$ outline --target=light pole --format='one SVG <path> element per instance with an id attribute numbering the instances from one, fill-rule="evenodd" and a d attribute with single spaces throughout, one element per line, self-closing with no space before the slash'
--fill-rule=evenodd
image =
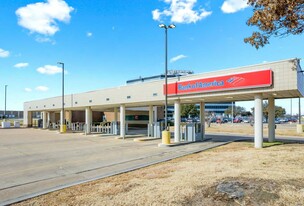
<path id="1" fill-rule="evenodd" d="M 5 85 L 5 102 L 4 115 L 4 122 L 6 118 L 6 108 L 7 94 L 7 86 L 9 85 Z"/>
<path id="2" fill-rule="evenodd" d="M 167 66 L 168 62 L 168 51 L 167 30 L 170 29 L 174 29 L 176 26 L 173 24 L 171 24 L 168 26 L 164 24 L 160 24 L 159 27 L 165 29 L 165 131 L 169 131 L 168 124 L 167 112 L 168 102 L 168 95 L 167 80 L 167 76 L 168 70 Z"/>
<path id="3" fill-rule="evenodd" d="M 60 64 L 62 67 L 62 103 L 61 118 L 61 122 L 60 131 L 61 133 L 65 133 L 66 131 L 65 118 L 64 103 L 64 64 L 63 62 L 59 62 L 56 64 Z"/>

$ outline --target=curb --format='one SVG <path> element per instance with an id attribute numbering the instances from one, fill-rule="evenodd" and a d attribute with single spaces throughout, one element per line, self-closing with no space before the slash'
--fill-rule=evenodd
<path id="1" fill-rule="evenodd" d="M 191 142 L 182 142 L 167 144 L 159 143 L 158 146 L 159 147 L 165 148 L 168 147 L 183 146 L 182 145 L 192 144 L 200 142 L 205 142 L 210 140 L 213 138 L 207 138 L 201 141 Z"/>
<path id="2" fill-rule="evenodd" d="M 148 141 L 158 140 L 162 138 L 145 137 L 143 138 L 138 138 L 134 139 L 135 142 L 139 142 Z"/>

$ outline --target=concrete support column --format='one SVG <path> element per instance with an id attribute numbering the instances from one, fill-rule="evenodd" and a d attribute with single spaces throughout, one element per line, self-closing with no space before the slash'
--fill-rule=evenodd
<path id="1" fill-rule="evenodd" d="M 24 111 L 23 121 L 23 125 L 26 127 L 32 127 L 32 112 L 28 111 Z"/>
<path id="2" fill-rule="evenodd" d="M 262 113 L 263 109 L 262 110 L 263 106 L 262 107 L 263 101 L 262 96 L 261 94 L 257 94 L 256 96 L 255 94 L 255 101 L 254 99 L 255 104 L 254 113 L 254 123 L 255 121 L 254 128 L 254 138 L 255 148 L 262 148 L 263 144 L 263 121 L 262 123 L 263 117 Z"/>
<path id="3" fill-rule="evenodd" d="M 174 141 L 175 143 L 180 142 L 180 130 L 181 114 L 181 107 L 180 100 L 176 100 L 174 104 Z"/>
<path id="4" fill-rule="evenodd" d="M 47 114 L 47 126 L 49 129 L 51 119 L 50 118 L 50 112 L 45 113 Z"/>
<path id="5" fill-rule="evenodd" d="M 114 121 L 117 122 L 118 120 L 118 111 L 117 107 L 114 107 Z"/>
<path id="6" fill-rule="evenodd" d="M 301 117 L 301 99 L 299 96 L 298 101 L 299 99 L 298 104 L 298 120 L 297 129 L 297 133 L 301 134 L 302 133 L 304 132 L 304 125 L 302 124 Z"/>
<path id="7" fill-rule="evenodd" d="M 42 113 L 41 111 L 42 117 L 42 127 L 43 129 L 47 129 L 47 114 L 44 110 Z"/>
<path id="8" fill-rule="evenodd" d="M 205 137 L 205 104 L 204 102 L 200 102 L 200 114 L 201 130 L 201 139 L 202 141 Z"/>
<path id="9" fill-rule="evenodd" d="M 275 101 L 273 97 L 270 97 L 268 100 L 268 141 L 270 142 L 274 142 L 275 140 Z"/>
<path id="10" fill-rule="evenodd" d="M 148 137 L 152 137 L 152 129 L 153 129 L 152 125 L 154 121 L 153 110 L 153 106 L 151 105 L 149 105 L 149 117 L 148 132 Z"/>
<path id="11" fill-rule="evenodd" d="M 153 109 L 154 115 L 154 122 L 157 122 L 158 118 L 158 107 L 156 106 L 155 105 Z"/>
<path id="12" fill-rule="evenodd" d="M 120 138 L 121 136 L 124 140 L 125 136 L 125 105 L 120 105 Z"/>
<path id="13" fill-rule="evenodd" d="M 92 116 L 92 112 L 91 107 L 86 107 L 85 110 L 85 117 L 86 131 L 85 130 L 86 134 L 90 134 L 91 132 Z"/>

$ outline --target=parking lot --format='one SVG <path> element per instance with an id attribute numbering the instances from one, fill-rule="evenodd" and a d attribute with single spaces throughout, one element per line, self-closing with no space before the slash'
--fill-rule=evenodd
<path id="1" fill-rule="evenodd" d="M 152 141 L 138 142 L 133 141 L 135 136 L 129 136 L 126 140 L 116 139 L 112 136 L 92 135 L 88 136 L 70 133 L 66 134 L 59 134 L 55 131 L 25 128 L 17 129 L 0 129 L 0 171 L 1 175 L 0 182 L 0 205 L 7 204 L 28 198 L 34 196 L 83 182 L 109 176 L 167 160 L 200 151 L 223 144 L 235 138 L 236 137 L 213 137 L 214 141 L 202 142 L 175 147 L 167 148 L 159 148 L 158 145 L 162 140 L 158 139 Z"/>

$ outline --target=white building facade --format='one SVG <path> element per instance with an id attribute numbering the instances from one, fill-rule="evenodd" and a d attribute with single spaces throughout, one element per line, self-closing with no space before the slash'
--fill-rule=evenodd
<path id="1" fill-rule="evenodd" d="M 256 148 L 261 148 L 263 143 L 262 106 L 263 100 L 268 100 L 269 106 L 269 121 L 268 125 L 269 129 L 268 137 L 269 141 L 275 141 L 275 122 L 274 124 L 275 99 L 302 97 L 304 94 L 304 76 L 298 59 L 290 59 L 286 60 L 243 67 L 177 77 L 168 79 L 168 100 L 170 105 L 174 105 L 174 123 L 175 127 L 174 134 L 174 142 L 180 141 L 180 110 L 181 104 L 200 104 L 200 120 L 205 119 L 205 104 L 212 102 L 229 102 L 255 100 L 254 126 L 254 139 Z M 89 125 L 92 121 L 92 111 L 109 111 L 114 112 L 116 120 L 120 121 L 120 135 L 124 137 L 125 133 L 125 122 L 126 108 L 143 107 L 149 108 L 149 124 L 156 121 L 153 112 L 155 107 L 164 105 L 164 80 L 155 80 L 157 81 L 143 82 L 138 84 L 134 84 L 76 94 L 65 95 L 64 100 L 64 104 L 66 112 L 77 111 L 85 111 L 86 115 L 86 124 Z M 54 112 L 61 112 L 62 100 L 60 96 L 51 98 L 34 101 L 24 102 L 24 126 L 32 126 L 32 112 L 42 111 L 43 121 L 43 127 L 46 127 L 47 122 L 51 119 Z M 202 137 L 204 137 L 204 124 L 202 124 Z"/>

